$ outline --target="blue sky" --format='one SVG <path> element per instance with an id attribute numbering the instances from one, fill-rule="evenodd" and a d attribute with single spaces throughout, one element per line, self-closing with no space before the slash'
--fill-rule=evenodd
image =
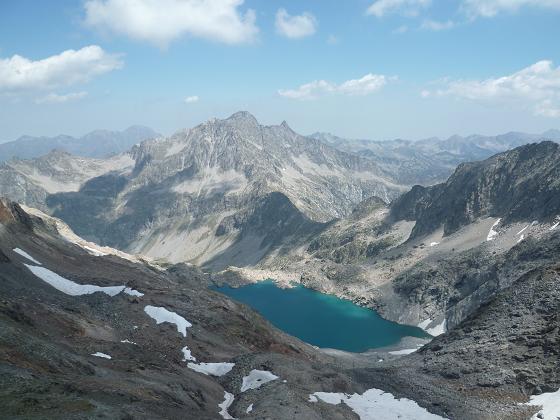
<path id="1" fill-rule="evenodd" d="M 59 0 L 52 2 L 25 0 L 5 1 L 0 4 L 0 141 L 9 141 L 21 135 L 83 134 L 96 128 L 123 129 L 132 124 L 145 124 L 165 134 L 194 125 L 212 117 L 225 117 L 238 110 L 250 110 L 262 123 L 275 124 L 285 120 L 298 132 L 328 131 L 342 136 L 374 139 L 440 137 L 456 134 L 495 134 L 508 131 L 540 132 L 560 125 L 560 0 L 233 0 Z"/>

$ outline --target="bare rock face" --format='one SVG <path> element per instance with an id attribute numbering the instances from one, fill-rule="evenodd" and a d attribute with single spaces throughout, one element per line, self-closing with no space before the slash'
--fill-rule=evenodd
<path id="1" fill-rule="evenodd" d="M 447 182 L 426 188 L 417 186 L 397 200 L 392 207 L 392 217 L 396 220 L 415 220 L 416 224 L 411 237 L 418 237 L 431 232 L 443 225 L 446 236 L 481 217 L 502 217 L 505 224 L 521 220 L 552 220 L 558 213 L 560 206 L 560 146 L 556 143 L 546 141 L 520 147 L 480 162 L 461 164 Z"/>
<path id="2" fill-rule="evenodd" d="M 78 191 L 85 182 L 106 173 L 116 172 L 121 173 L 131 169 L 134 162 L 131 157 L 125 154 L 112 157 L 104 160 L 78 157 L 60 150 L 54 150 L 43 156 L 34 160 L 16 159 L 0 164 L 0 194 L 17 202 L 49 212 L 48 200 L 50 195 L 62 192 Z"/>
<path id="3" fill-rule="evenodd" d="M 0 224 L 6 225 L 15 224 L 20 224 L 28 228 L 32 226 L 32 222 L 30 217 L 18 204 L 4 198 L 0 198 Z"/>

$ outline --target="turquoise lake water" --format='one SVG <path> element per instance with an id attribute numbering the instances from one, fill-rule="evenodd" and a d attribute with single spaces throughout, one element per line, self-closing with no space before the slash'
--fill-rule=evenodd
<path id="1" fill-rule="evenodd" d="M 402 325 L 385 320 L 372 310 L 358 306 L 351 302 L 332 295 L 323 294 L 299 285 L 289 289 L 278 288 L 273 281 L 269 280 L 238 288 L 222 287 L 212 288 L 252 307 L 278 328 L 310 344 L 323 348 L 331 348 L 354 352 L 362 352 L 367 350 L 396 344 L 405 336 L 426 338 L 431 337 L 420 328 Z"/>

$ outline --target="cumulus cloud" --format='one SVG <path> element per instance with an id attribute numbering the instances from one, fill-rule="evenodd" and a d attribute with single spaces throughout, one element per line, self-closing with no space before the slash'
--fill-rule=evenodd
<path id="1" fill-rule="evenodd" d="M 391 78 L 381 75 L 372 74 L 370 73 L 359 79 L 354 79 L 346 81 L 340 84 L 336 84 L 323 80 L 318 80 L 302 85 L 296 89 L 278 91 L 279 95 L 292 99 L 303 100 L 310 100 L 319 98 L 319 97 L 331 94 L 362 96 L 368 95 L 377 91 L 384 87 Z"/>
<path id="2" fill-rule="evenodd" d="M 85 4 L 86 14 L 85 23 L 91 27 L 109 31 L 142 41 L 146 41 L 164 49 L 172 41 L 184 35 L 206 39 L 231 44 L 238 44 L 253 41 L 258 33 L 255 12 L 251 9 L 244 12 L 239 10 L 245 0 L 88 0 Z"/>
<path id="3" fill-rule="evenodd" d="M 193 95 L 195 96 L 190 96 L 186 97 L 184 101 L 189 104 L 190 103 L 195 103 L 199 101 L 199 96 Z"/>
<path id="4" fill-rule="evenodd" d="M 542 60 L 513 74 L 484 80 L 466 80 L 446 81 L 444 86 L 434 92 L 425 91 L 429 94 L 435 94 L 441 96 L 447 95 L 474 101 L 498 102 L 509 101 L 518 101 L 523 104 L 527 104 L 533 108 L 535 114 L 550 117 L 560 117 L 560 67 L 554 67 L 552 61 Z"/>
<path id="5" fill-rule="evenodd" d="M 315 17 L 311 14 L 306 12 L 300 15 L 291 15 L 284 9 L 279 9 L 276 14 L 275 24 L 277 33 L 288 38 L 297 39 L 307 37 L 313 35 L 316 31 L 318 23 Z"/>
<path id="6" fill-rule="evenodd" d="M 472 17 L 492 17 L 502 12 L 515 12 L 523 7 L 530 6 L 548 9 L 555 9 L 560 11 L 560 0 L 464 0 L 462 6 L 463 10 Z"/>
<path id="7" fill-rule="evenodd" d="M 124 64 L 118 55 L 108 54 L 99 46 L 93 45 L 77 50 L 67 50 L 57 55 L 34 61 L 16 54 L 10 58 L 0 59 L 0 91 L 14 91 L 30 89 L 48 89 L 86 82 L 99 75 L 121 68 Z"/>
<path id="8" fill-rule="evenodd" d="M 79 92 L 72 92 L 67 94 L 63 94 L 51 93 L 45 96 L 39 98 L 34 101 L 38 104 L 57 104 L 64 103 L 81 99 L 87 96 L 87 92 L 83 91 Z"/>
<path id="9" fill-rule="evenodd" d="M 440 31 L 452 29 L 455 25 L 455 22 L 454 22 L 450 20 L 442 22 L 439 21 L 429 20 L 430 19 L 426 20 L 422 23 L 421 28 L 422 29 L 433 31 Z"/>
<path id="10" fill-rule="evenodd" d="M 408 16 L 416 16 L 421 10 L 431 6 L 431 0 L 377 0 L 372 4 L 371 4 L 367 10 L 367 14 L 375 16 L 379 18 L 391 13 L 399 13 Z"/>

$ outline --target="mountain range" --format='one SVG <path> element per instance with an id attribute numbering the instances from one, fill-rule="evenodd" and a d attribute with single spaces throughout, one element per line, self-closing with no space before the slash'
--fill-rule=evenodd
<path id="1" fill-rule="evenodd" d="M 415 141 L 401 139 L 381 141 L 344 139 L 327 133 L 315 133 L 310 136 L 325 142 L 339 149 L 371 158 L 379 165 L 387 171 L 396 175 L 399 181 L 406 184 L 430 185 L 435 183 L 444 181 L 454 170 L 457 164 L 485 159 L 495 154 L 506 151 L 525 144 L 543 140 L 560 141 L 560 130 L 551 129 L 541 134 L 532 134 L 517 132 L 512 132 L 495 136 L 472 135 L 464 137 L 456 135 L 447 139 L 431 138 Z"/>
<path id="2" fill-rule="evenodd" d="M 326 223 L 313 221 L 278 191 L 257 198 L 259 212 L 232 221 L 232 229 L 280 223 L 277 231 L 286 231 L 293 241 L 284 241 L 282 252 L 265 255 L 268 270 L 315 288 L 348 297 L 377 309 L 388 318 L 422 326 L 436 337 L 415 352 L 381 349 L 358 355 L 317 349 L 281 332 L 249 308 L 208 289 L 209 283 L 244 281 L 244 270 L 205 273 L 190 264 L 176 264 L 128 254 L 81 239 L 61 220 L 6 200 L 0 200 L 0 366 L 0 401 L 5 417 L 90 418 L 94 417 L 179 418 L 185 415 L 202 419 L 226 418 L 327 419 L 369 418 L 367 413 L 399 413 L 408 418 L 512 419 L 543 415 L 539 405 L 554 398 L 560 385 L 558 368 L 560 285 L 560 221 L 551 215 L 560 210 L 556 201 L 545 198 L 556 192 L 554 182 L 542 189 L 542 183 L 555 180 L 560 146 L 550 141 L 523 146 L 475 164 L 461 165 L 447 183 L 406 193 L 390 205 L 375 195 L 361 202 L 344 218 Z M 57 194 L 88 194 L 92 204 L 104 199 L 110 205 L 121 190 L 117 179 L 149 180 L 141 175 L 154 159 L 151 153 L 139 154 L 144 157 L 86 181 L 79 191 Z M 445 217 L 434 223 L 450 194 L 455 196 L 453 211 L 472 215 L 447 230 Z M 546 212 L 534 213 L 511 205 L 516 202 L 531 206 L 530 198 L 548 205 Z M 50 157 L 76 163 L 71 156 L 59 153 Z M 426 221 L 417 233 L 411 217 Z M 420 197 L 420 211 L 413 210 L 413 197 Z M 507 185 L 522 185 L 512 197 Z M 57 169 L 57 179 L 64 183 L 65 172 Z M 469 212 L 475 202 L 479 212 Z M 90 171 L 104 171 L 94 165 Z"/>
<path id="3" fill-rule="evenodd" d="M 60 150 L 80 157 L 104 158 L 127 151 L 134 145 L 148 139 L 159 137 L 158 133 L 147 127 L 137 125 L 130 127 L 123 131 L 96 130 L 78 138 L 66 135 L 61 135 L 53 137 L 41 137 L 23 136 L 13 141 L 0 143 L 0 162 L 5 162 L 14 158 L 25 159 L 39 158 L 53 150 Z"/>

